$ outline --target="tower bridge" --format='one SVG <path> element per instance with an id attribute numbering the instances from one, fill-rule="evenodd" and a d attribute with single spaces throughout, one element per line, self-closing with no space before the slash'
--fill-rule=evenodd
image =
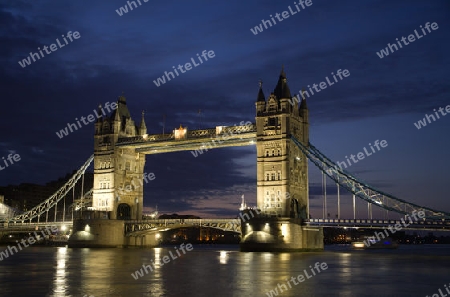
<path id="1" fill-rule="evenodd" d="M 73 233 L 69 241 L 71 246 L 97 246 L 156 245 L 155 233 L 182 226 L 196 226 L 209 227 L 241 233 L 241 249 L 252 251 L 282 251 L 323 250 L 323 227 L 360 227 L 371 228 L 388 227 L 390 220 L 357 220 L 354 214 L 354 219 L 311 219 L 309 212 L 308 159 L 339 186 L 352 193 L 355 202 L 356 197 L 371 205 L 404 215 L 414 212 L 423 211 L 425 215 L 424 219 L 408 228 L 436 230 L 449 230 L 450 213 L 425 207 L 400 199 L 371 187 L 340 168 L 309 142 L 309 113 L 305 98 L 300 102 L 292 98 L 283 69 L 273 92 L 266 99 L 261 83 L 255 101 L 256 110 L 255 123 L 248 122 L 235 126 L 219 126 L 207 129 L 192 130 L 181 126 L 166 134 L 148 134 L 143 113 L 139 125 L 132 119 L 124 95 L 118 98 L 116 110 L 109 116 L 100 116 L 95 123 L 94 142 L 94 153 L 64 186 L 48 199 L 29 211 L 3 219 L 0 228 L 2 232 L 37 227 L 49 221 L 48 215 L 49 209 L 55 208 L 55 222 L 57 208 L 78 182 L 83 180 L 83 174 L 92 162 L 94 169 L 94 185 L 86 194 L 71 205 L 72 212 L 83 213 L 81 219 L 63 217 L 61 224 L 73 223 Z M 247 211 L 239 222 L 235 219 L 163 220 L 141 220 L 143 208 L 143 187 L 134 185 L 142 185 L 144 177 L 145 155 L 184 151 L 201 151 L 217 148 L 256 145 L 257 183 L 257 209 Z"/>

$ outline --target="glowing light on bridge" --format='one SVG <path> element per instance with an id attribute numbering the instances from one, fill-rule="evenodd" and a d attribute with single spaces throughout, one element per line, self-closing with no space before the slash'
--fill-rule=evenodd
<path id="1" fill-rule="evenodd" d="M 186 139 L 187 131 L 187 127 L 183 128 L 181 124 L 180 123 L 180 127 L 177 129 L 173 130 L 174 135 L 176 140 L 185 139 Z"/>

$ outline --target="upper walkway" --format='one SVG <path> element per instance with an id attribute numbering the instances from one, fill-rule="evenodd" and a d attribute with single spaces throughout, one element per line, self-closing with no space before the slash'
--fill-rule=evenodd
<path id="1" fill-rule="evenodd" d="M 247 124 L 249 125 L 231 126 L 218 126 L 214 128 L 195 130 L 191 130 L 181 127 L 168 134 L 158 134 L 138 136 L 133 137 L 119 138 L 118 142 L 115 146 L 122 147 L 132 147 L 138 152 L 149 154 L 153 154 L 179 151 L 208 149 L 235 146 L 244 146 L 256 144 L 256 124 Z"/>

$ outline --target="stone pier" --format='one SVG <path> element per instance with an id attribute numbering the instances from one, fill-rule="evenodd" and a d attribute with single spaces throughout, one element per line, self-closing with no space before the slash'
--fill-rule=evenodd
<path id="1" fill-rule="evenodd" d="M 68 243 L 69 247 L 97 247 L 101 248 L 106 247 L 134 247 L 132 246 L 141 247 L 156 247 L 159 243 L 156 237 L 156 233 L 149 233 L 132 236 L 125 236 L 125 221 L 121 220 L 95 219 L 79 219 L 73 222 L 73 232 Z"/>
<path id="2" fill-rule="evenodd" d="M 264 217 L 255 217 L 245 222 L 241 220 L 242 239 L 240 245 L 240 250 L 244 252 L 248 251 L 259 252 L 300 252 L 323 251 L 324 246 L 323 241 L 323 228 L 314 227 L 310 227 L 301 224 L 301 219 L 290 218 Z"/>

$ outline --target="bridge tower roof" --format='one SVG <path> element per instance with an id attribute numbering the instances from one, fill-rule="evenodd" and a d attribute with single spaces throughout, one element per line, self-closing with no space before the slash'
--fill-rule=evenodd
<path id="1" fill-rule="evenodd" d="M 286 98 L 291 99 L 291 95 L 290 90 L 287 83 L 287 79 L 286 75 L 284 71 L 284 66 L 283 64 L 280 74 L 279 79 L 274 91 L 274 95 L 279 99 Z"/>
<path id="2" fill-rule="evenodd" d="M 265 102 L 265 98 L 262 88 L 262 83 L 263 83 L 260 79 L 259 84 L 259 90 L 257 98 L 257 102 Z"/>

